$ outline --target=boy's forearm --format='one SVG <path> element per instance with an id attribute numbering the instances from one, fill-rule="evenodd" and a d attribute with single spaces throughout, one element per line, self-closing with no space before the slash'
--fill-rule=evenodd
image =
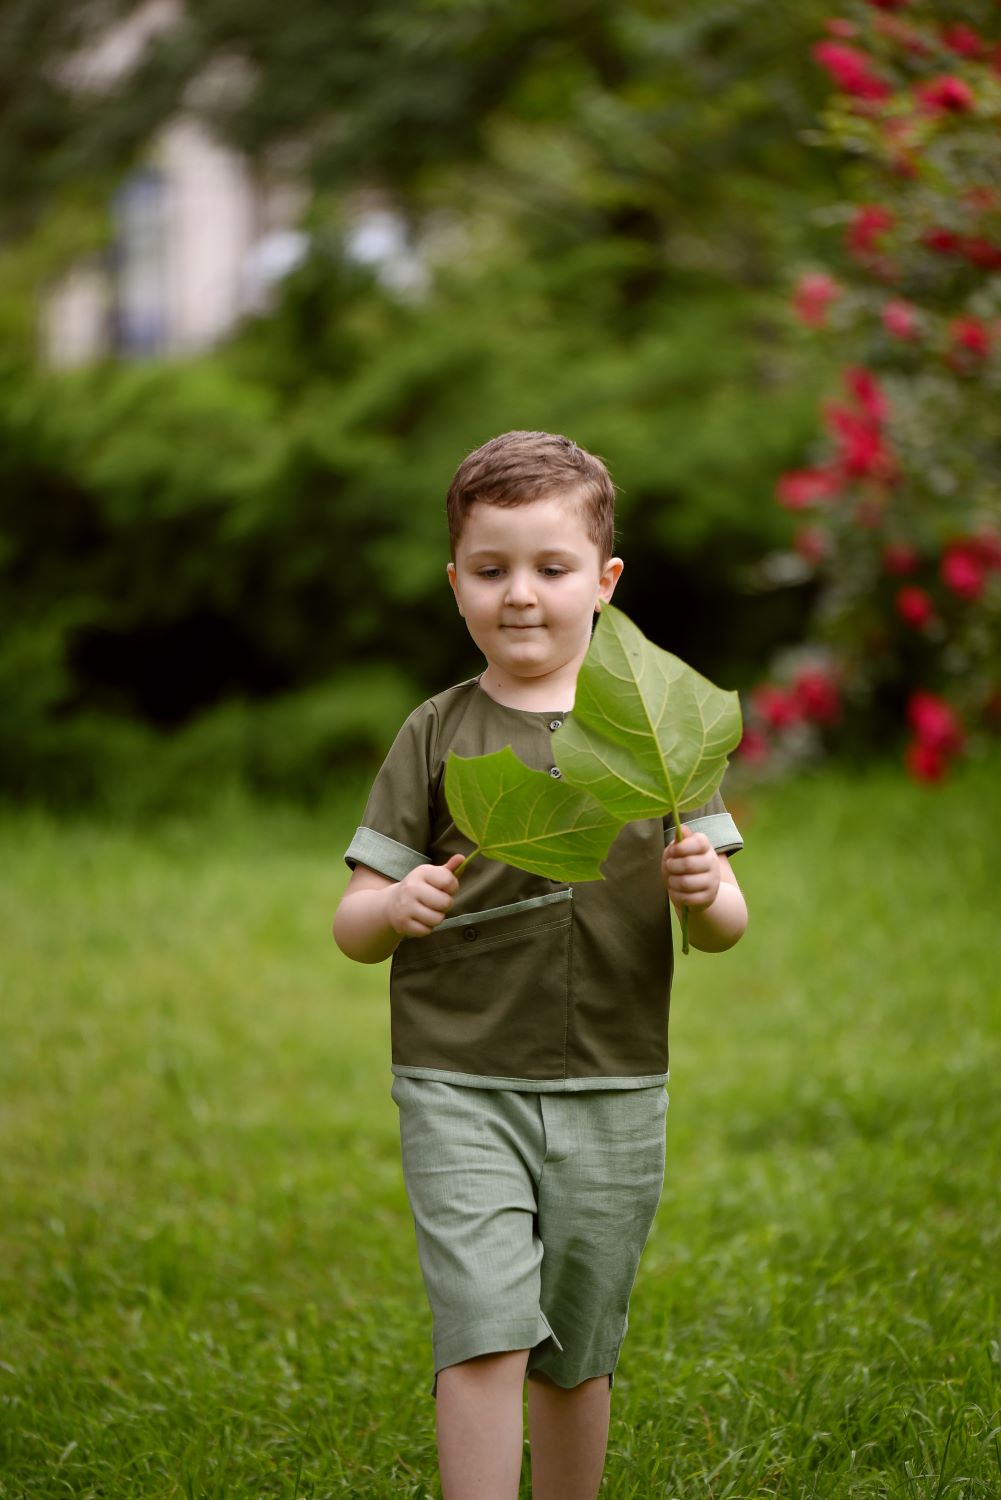
<path id="1" fill-rule="evenodd" d="M 738 886 L 727 882 L 721 882 L 715 899 L 708 908 L 689 908 L 688 925 L 689 943 L 694 947 L 705 952 L 719 952 L 731 948 L 744 933 L 747 925 L 747 910 L 743 895 Z"/>
<path id="2" fill-rule="evenodd" d="M 346 895 L 338 906 L 333 925 L 333 936 L 340 950 L 351 959 L 364 963 L 378 963 L 391 956 L 401 941 L 401 935 L 390 925 L 387 914 L 387 890 L 359 890 Z"/>

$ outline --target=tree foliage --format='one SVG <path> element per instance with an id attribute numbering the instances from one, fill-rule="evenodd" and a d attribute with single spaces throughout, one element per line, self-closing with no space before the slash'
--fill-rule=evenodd
<path id="1" fill-rule="evenodd" d="M 619 487 L 625 603 L 645 631 L 719 681 L 746 681 L 763 652 L 797 632 L 812 585 L 781 595 L 748 595 L 743 582 L 749 562 L 782 536 L 783 519 L 767 502 L 772 478 L 802 447 L 830 357 L 789 339 L 778 298 L 784 264 L 820 245 L 814 214 L 830 198 L 841 164 L 801 147 L 823 89 L 801 58 L 822 10 L 813 0 L 792 12 L 754 0 L 713 0 L 671 9 L 565 0 L 555 8 L 378 0 L 363 7 L 293 0 L 281 10 L 206 0 L 152 42 L 137 68 L 111 90 L 60 99 L 43 140 L 17 125 L 12 134 L 37 170 L 19 179 L 15 150 L 0 158 L 0 180 L 22 183 L 21 246 L 51 245 L 31 263 L 57 268 L 52 226 L 124 171 L 176 109 L 203 114 L 266 174 L 291 160 L 312 184 L 312 256 L 287 282 L 272 313 L 247 323 L 227 347 L 200 359 L 44 374 L 23 357 L 0 372 L 3 502 L 0 524 L 0 671 L 17 707 L 0 742 L 0 777 L 8 787 L 88 785 L 103 773 L 90 752 L 104 725 L 123 750 L 166 731 L 185 766 L 225 754 L 267 706 L 310 747 L 303 766 L 336 765 L 384 743 L 401 706 L 478 668 L 444 586 L 444 488 L 462 454 L 509 426 L 565 431 L 607 458 Z M 351 260 L 347 234 L 355 206 L 373 193 L 403 214 L 430 279 L 420 296 L 397 294 Z M 91 21 L 135 6 L 82 7 L 72 27 L 45 28 L 33 0 L 13 0 L 32 77 L 52 79 Z M 23 331 L 27 271 L 9 274 L 0 261 L 0 325 Z M 338 683 L 381 672 L 365 713 L 345 713 Z M 261 785 L 280 782 L 293 758 L 243 759 Z M 67 236 L 67 258 L 92 228 Z"/>

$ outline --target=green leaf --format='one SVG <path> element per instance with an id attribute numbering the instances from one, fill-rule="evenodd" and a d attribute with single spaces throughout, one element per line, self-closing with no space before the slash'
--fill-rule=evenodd
<path id="1" fill-rule="evenodd" d="M 624 821 L 609 814 L 588 794 L 544 773 L 526 767 L 509 746 L 492 754 L 463 758 L 451 752 L 446 763 L 445 796 L 456 825 L 476 846 L 475 853 L 560 882 L 601 880 L 600 866 Z"/>
<path id="2" fill-rule="evenodd" d="M 720 784 L 729 755 L 741 738 L 741 716 L 737 692 L 722 691 L 675 656 L 653 645 L 624 613 L 605 604 L 578 678 L 574 710 L 553 737 L 554 756 L 567 782 L 588 792 L 613 816 L 622 822 L 673 813 L 677 824 L 681 812 L 706 802 Z"/>

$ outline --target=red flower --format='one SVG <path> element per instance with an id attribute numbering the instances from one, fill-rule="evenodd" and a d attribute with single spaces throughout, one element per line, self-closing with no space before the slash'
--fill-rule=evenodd
<path id="1" fill-rule="evenodd" d="M 949 363 L 955 370 L 968 371 L 986 358 L 990 352 L 991 337 L 989 328 L 978 319 L 971 317 L 962 317 L 952 321 L 949 326 L 950 347 L 946 356 Z"/>
<path id="2" fill-rule="evenodd" d="M 827 535 L 820 527 L 804 526 L 797 529 L 793 541 L 793 546 L 796 553 L 809 563 L 815 565 L 823 561 L 829 550 L 829 541 Z"/>
<path id="3" fill-rule="evenodd" d="M 870 477 L 887 481 L 894 477 L 895 467 L 892 457 L 884 446 L 879 430 L 869 419 L 847 407 L 836 403 L 830 403 L 826 413 L 829 427 L 838 445 L 838 462 L 844 473 L 851 478 Z"/>
<path id="4" fill-rule="evenodd" d="M 904 576 L 913 572 L 918 565 L 920 558 L 916 549 L 908 543 L 894 543 L 890 542 L 883 549 L 883 564 L 887 573 L 897 576 Z"/>
<path id="5" fill-rule="evenodd" d="M 1001 247 L 982 236 L 970 236 L 962 239 L 959 246 L 959 253 L 972 264 L 987 270 L 1001 270 Z"/>
<path id="6" fill-rule="evenodd" d="M 751 764 L 757 764 L 767 759 L 769 752 L 768 740 L 762 731 L 751 725 L 745 725 L 742 738 L 737 748 L 736 754 Z"/>
<path id="7" fill-rule="evenodd" d="M 923 231 L 921 238 L 922 243 L 928 248 L 940 254 L 955 254 L 961 251 L 963 242 L 960 236 L 954 232 L 941 226 L 935 226 Z"/>
<path id="8" fill-rule="evenodd" d="M 824 21 L 824 30 L 830 35 L 842 38 L 848 38 L 856 36 L 858 32 L 858 27 L 854 22 L 843 18 L 829 18 Z"/>
<path id="9" fill-rule="evenodd" d="M 905 763 L 908 773 L 914 780 L 922 782 L 936 782 L 942 780 L 948 771 L 948 762 L 942 752 L 927 744 L 915 740 L 908 745 L 905 752 Z"/>
<path id="10" fill-rule="evenodd" d="M 992 186 L 981 185 L 967 189 L 961 194 L 963 202 L 976 211 L 986 211 L 998 204 L 998 193 Z"/>
<path id="11" fill-rule="evenodd" d="M 943 75 L 937 78 L 917 86 L 916 92 L 920 105 L 924 111 L 931 114 L 952 113 L 963 113 L 969 111 L 974 103 L 974 93 L 965 81 L 953 75 Z"/>
<path id="12" fill-rule="evenodd" d="M 907 719 L 919 742 L 944 754 L 956 754 L 963 748 L 964 740 L 963 728 L 953 708 L 945 699 L 924 691 L 917 691 L 910 696 L 907 707 Z"/>
<path id="13" fill-rule="evenodd" d="M 892 227 L 895 221 L 894 214 L 879 205 L 862 205 L 857 208 L 846 232 L 846 243 L 850 252 L 858 256 L 870 255 L 878 249 L 877 242 L 882 234 Z"/>
<path id="14" fill-rule="evenodd" d="M 841 701 L 836 683 L 828 673 L 815 668 L 802 670 L 793 681 L 793 692 L 803 717 L 821 726 L 829 727 L 839 723 L 841 715 Z"/>
<path id="15" fill-rule="evenodd" d="M 891 92 L 890 86 L 872 71 L 872 60 L 865 52 L 841 43 L 824 41 L 815 44 L 811 50 L 813 58 L 827 71 L 839 89 L 860 99 L 879 100 L 887 98 Z"/>
<path id="16" fill-rule="evenodd" d="M 895 11 L 905 8 L 910 0 L 869 0 L 869 3 L 880 10 L 889 11 Z"/>
<path id="17" fill-rule="evenodd" d="M 898 615 L 910 626 L 916 629 L 923 629 L 934 619 L 935 613 L 933 602 L 925 590 L 910 584 L 900 589 L 896 596 L 895 603 Z"/>
<path id="18" fill-rule="evenodd" d="M 797 722 L 801 716 L 800 706 L 793 694 L 776 685 L 767 683 L 756 686 L 752 693 L 752 702 L 757 715 L 773 730 L 782 730 Z"/>
<path id="19" fill-rule="evenodd" d="M 983 39 L 966 24 L 958 23 L 946 27 L 942 33 L 942 42 L 950 50 L 961 56 L 972 58 L 976 58 L 982 55 L 986 45 Z"/>
<path id="20" fill-rule="evenodd" d="M 812 327 L 821 327 L 826 325 L 828 307 L 841 296 L 841 288 L 827 273 L 806 273 L 800 279 L 795 289 L 793 303 L 794 312 L 801 322 Z"/>
<path id="21" fill-rule="evenodd" d="M 888 403 L 885 395 L 872 373 L 863 367 L 850 367 L 844 371 L 843 378 L 848 390 L 874 424 L 879 425 L 884 422 L 888 413 Z"/>
<path id="22" fill-rule="evenodd" d="M 974 550 L 976 555 L 986 570 L 991 571 L 1001 570 L 1001 536 L 994 532 L 984 530 L 969 539 L 969 544 Z"/>
<path id="23" fill-rule="evenodd" d="M 971 602 L 980 597 L 984 587 L 986 568 L 977 548 L 969 542 L 962 542 L 951 545 L 944 553 L 941 560 L 940 571 L 943 582 L 959 597 Z"/>
<path id="24" fill-rule="evenodd" d="M 839 488 L 838 475 L 832 471 L 818 468 L 787 472 L 779 477 L 776 488 L 778 503 L 788 510 L 799 510 L 808 508 L 832 496 Z"/>
<path id="25" fill-rule="evenodd" d="M 892 336 L 903 341 L 912 341 L 918 337 L 918 316 L 916 307 L 911 303 L 901 299 L 894 299 L 887 302 L 882 309 L 882 320 L 885 327 Z"/>

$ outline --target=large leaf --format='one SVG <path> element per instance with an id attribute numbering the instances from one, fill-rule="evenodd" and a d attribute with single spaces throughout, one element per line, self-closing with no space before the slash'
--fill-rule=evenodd
<path id="1" fill-rule="evenodd" d="M 461 757 L 451 752 L 446 763 L 445 788 L 447 804 L 458 827 L 477 847 L 469 857 L 476 853 L 553 880 L 566 882 L 602 879 L 600 866 L 624 821 L 611 815 L 586 793 L 546 774 L 524 766 L 509 746 L 497 752 L 478 757 Z"/>
<path id="2" fill-rule="evenodd" d="M 624 613 L 605 605 L 579 675 L 573 712 L 553 737 L 554 756 L 567 782 L 589 792 L 612 816 L 624 822 L 673 812 L 677 824 L 681 812 L 706 802 L 720 784 L 729 755 L 742 737 L 738 693 L 720 690 L 678 658 L 652 644 Z"/>

